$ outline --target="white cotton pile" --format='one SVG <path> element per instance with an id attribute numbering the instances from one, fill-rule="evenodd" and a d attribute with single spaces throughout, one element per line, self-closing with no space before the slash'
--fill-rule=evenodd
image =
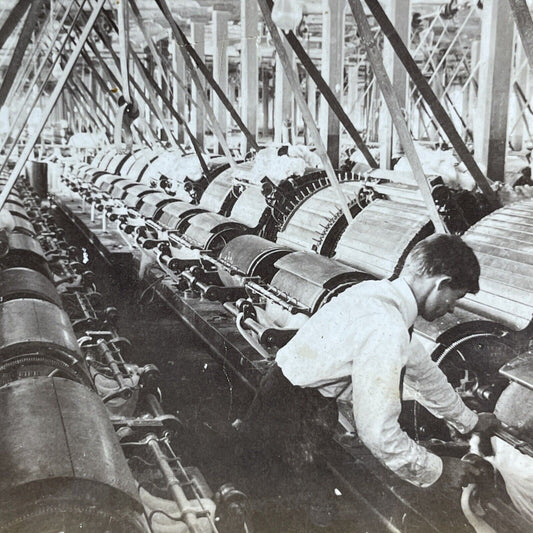
<path id="1" fill-rule="evenodd" d="M 425 173 L 429 176 L 440 176 L 446 185 L 455 189 L 462 189 L 472 191 L 475 187 L 475 182 L 466 169 L 463 163 L 458 161 L 451 150 L 433 149 L 417 144 L 415 147 Z M 406 157 L 403 155 L 395 165 L 394 170 L 407 172 L 411 172 L 411 168 Z M 415 182 L 413 176 L 413 183 Z"/>
<path id="2" fill-rule="evenodd" d="M 105 138 L 105 134 L 101 133 L 96 133 L 81 132 L 77 133 L 74 133 L 70 138 L 67 145 L 73 148 L 88 149 L 93 149 L 98 148 L 107 143 L 107 139 Z"/>
<path id="3" fill-rule="evenodd" d="M 143 181 L 148 182 L 154 180 L 158 183 L 161 175 L 164 175 L 170 178 L 171 174 L 181 165 L 182 153 L 176 150 L 177 151 L 168 151 L 161 154 L 154 162 L 150 164 L 144 175 Z"/>
<path id="4" fill-rule="evenodd" d="M 527 185 L 513 186 L 499 182 L 494 182 L 493 187 L 502 205 L 507 205 L 519 201 L 531 198 L 533 197 L 533 186 Z"/>
<path id="5" fill-rule="evenodd" d="M 506 156 L 505 167 L 505 176 L 503 182 L 513 185 L 520 179 L 524 176 L 524 171 L 529 168 L 530 164 L 525 156 L 516 154 L 510 154 Z"/>
<path id="6" fill-rule="evenodd" d="M 188 156 L 184 157 L 179 151 L 169 151 L 158 157 L 158 159 L 151 164 L 145 175 L 144 180 L 149 181 L 155 180 L 159 184 L 159 178 L 163 175 L 169 179 L 171 184 L 170 189 L 178 187 L 184 182 L 186 177 L 193 181 L 201 180 L 203 171 L 199 159 L 195 156 Z M 204 160 L 208 161 L 210 156 L 204 155 Z"/>
<path id="7" fill-rule="evenodd" d="M 501 474 L 505 482 L 506 489 L 509 496 L 515 506 L 522 515 L 533 521 L 533 458 L 527 455 L 523 454 L 512 446 L 497 437 L 492 437 L 491 441 L 495 456 L 487 458 Z"/>
<path id="8" fill-rule="evenodd" d="M 357 149 L 353 151 L 349 157 L 349 160 L 354 163 L 361 163 L 368 164 L 368 163 L 362 152 Z M 380 158 L 379 150 L 377 149 L 370 149 L 370 152 L 374 159 L 379 162 L 379 156 Z"/>
<path id="9" fill-rule="evenodd" d="M 258 152 L 255 159 L 251 171 L 243 172 L 241 176 L 237 173 L 237 178 L 241 177 L 245 179 L 258 183 L 265 177 L 269 178 L 273 183 L 278 184 L 282 181 L 292 176 L 302 176 L 307 168 L 317 168 L 321 166 L 321 162 L 320 157 L 305 146 L 288 146 L 287 155 L 278 155 L 279 146 L 271 146 Z"/>

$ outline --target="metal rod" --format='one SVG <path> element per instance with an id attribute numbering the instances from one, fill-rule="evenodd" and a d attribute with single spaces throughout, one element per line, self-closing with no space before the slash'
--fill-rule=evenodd
<path id="1" fill-rule="evenodd" d="M 118 30 L 120 57 L 120 68 L 122 79 L 122 92 L 127 103 L 132 103 L 129 85 L 130 76 L 129 69 L 129 29 L 128 6 L 127 0 L 119 0 L 118 13 L 118 22 L 119 32 Z"/>
<path id="2" fill-rule="evenodd" d="M 33 110 L 37 104 L 51 75 L 52 75 L 54 68 L 61 57 L 61 53 L 76 23 L 78 18 L 82 11 L 83 5 L 86 0 L 83 0 L 82 4 L 79 8 L 54 60 L 41 84 L 33 101 L 28 108 L 27 104 L 32 92 L 33 86 L 29 89 L 24 100 L 20 106 L 16 117 L 12 123 L 8 134 L 4 140 L 0 152 L 4 150 L 7 143 L 22 113 L 26 112 L 25 118 L 19 129 L 17 134 L 13 140 L 9 149 L 0 167 L 0 173 L 3 171 L 14 149 Z M 38 81 L 38 75 L 34 79 L 34 84 Z M 56 43 L 52 42 L 50 52 Z M 44 67 L 47 61 L 44 61 L 41 66 Z"/>
<path id="3" fill-rule="evenodd" d="M 46 24 L 42 24 L 38 34 L 33 44 L 33 48 L 31 53 L 27 54 L 24 65 L 21 64 L 17 71 L 14 83 L 6 98 L 6 100 L 3 105 L 9 108 L 14 95 L 18 95 L 23 89 L 24 84 L 28 80 L 31 71 L 35 66 L 38 60 L 37 51 L 46 33 L 46 31 L 50 22 Z"/>
<path id="4" fill-rule="evenodd" d="M 4 23 L 0 29 L 0 51 L 8 39 L 12 34 L 27 10 L 32 0 L 19 0 L 17 4 L 14 6 L 4 22 Z"/>
<path id="5" fill-rule="evenodd" d="M 533 20 L 528 6 L 526 0 L 508 0 L 510 5 L 513 16 L 520 36 L 522 44 L 530 66 L 533 70 Z"/>
<path id="6" fill-rule="evenodd" d="M 458 28 L 456 33 L 439 62 L 433 71 L 428 82 L 430 85 L 440 68 L 444 63 L 449 54 L 450 54 L 455 43 L 459 38 L 462 31 L 465 27 L 471 16 L 477 8 L 474 4 L 470 10 L 468 14 L 459 28 Z M 422 96 L 420 95 L 416 103 L 415 102 L 415 107 L 417 106 Z"/>
<path id="7" fill-rule="evenodd" d="M 87 96 L 90 98 L 92 97 L 92 93 L 84 86 L 81 80 L 70 80 L 67 82 L 67 86 L 71 92 L 78 94 L 79 98 L 78 102 L 81 106 L 85 112 L 86 117 L 92 122 L 93 122 L 98 129 L 103 129 L 108 136 L 108 131 L 106 126 L 103 121 L 100 115 L 99 109 L 95 110 L 95 112 L 91 112 L 91 110 L 85 100 L 86 100 Z M 105 114 L 104 116 L 110 121 L 109 117 Z M 79 87 L 83 87 L 83 94 L 82 92 Z"/>
<path id="8" fill-rule="evenodd" d="M 250 132 L 233 106 L 212 75 L 208 68 L 194 49 L 181 29 L 176 22 L 169 9 L 165 0 L 155 0 L 171 27 L 174 37 L 180 45 L 183 56 L 189 58 L 185 60 L 188 69 L 192 67 L 194 74 L 192 74 L 193 80 L 198 76 L 195 68 L 191 64 L 189 56 L 193 59 L 196 65 L 226 108 L 233 119 L 246 137 L 249 143 L 253 149 L 259 150 L 259 146 L 251 132 Z"/>
<path id="9" fill-rule="evenodd" d="M 268 28 L 271 35 L 279 58 L 283 67 L 284 72 L 290 84 L 304 121 L 309 129 L 310 134 L 314 142 L 318 153 L 330 182 L 340 201 L 342 211 L 349 224 L 353 219 L 346 199 L 329 158 L 318 129 L 301 90 L 298 76 L 292 67 L 291 62 L 277 28 L 272 19 L 271 13 L 266 0 L 257 0 L 263 15 L 264 21 Z"/>
<path id="10" fill-rule="evenodd" d="M 201 533 L 196 514 L 192 509 L 192 507 L 172 469 L 169 464 L 168 460 L 163 452 L 155 435 L 149 435 L 147 443 L 155 458 L 167 484 L 168 489 L 179 510 L 182 515 L 182 519 L 189 528 L 192 533 Z"/>
<path id="11" fill-rule="evenodd" d="M 97 27 L 95 30 L 97 34 L 108 50 L 116 66 L 118 67 L 120 63 L 118 56 L 114 51 L 107 35 L 106 35 Z M 153 113 L 155 114 L 152 101 L 144 92 L 136 81 L 132 78 L 130 78 L 130 83 L 145 102 Z M 106 64 L 106 68 L 114 82 L 116 79 L 117 86 L 120 86 L 120 83 L 109 67 Z M 89 45 L 93 52 L 97 50 L 95 45 L 89 39 Z M 157 137 L 148 123 L 147 125 L 154 138 Z M 98 53 L 97 57 L 105 64 L 99 52 Z M 110 22 L 114 28 L 113 20 L 107 17 Z M 131 53 L 134 53 L 133 49 Z"/>
<path id="12" fill-rule="evenodd" d="M 88 39 L 87 43 L 91 50 L 102 65 L 113 82 L 117 88 L 122 87 L 120 82 L 111 69 L 104 60 L 98 49 L 92 39 Z M 120 64 L 118 57 L 110 43 L 106 35 L 97 28 L 96 27 L 96 32 L 101 41 L 102 41 L 108 50 L 116 66 Z M 141 89 L 139 85 L 132 78 L 131 83 L 137 92 L 146 103 L 152 112 L 153 112 L 151 101 Z M 147 128 L 154 139 L 154 141 L 157 137 L 150 124 L 146 124 Z M 159 139 L 159 144 L 162 144 Z"/>
<path id="13" fill-rule="evenodd" d="M 198 94 L 210 119 L 212 127 L 232 169 L 237 170 L 237 165 L 230 150 L 224 133 L 210 103 L 197 72 L 193 65 L 186 49 L 186 43 L 182 34 L 168 7 L 166 0 L 155 0 L 171 27 L 174 37 L 179 43 L 181 52 L 192 79 L 196 86 Z M 253 147 L 258 149 L 258 145 L 252 135 L 251 139 Z"/>
<path id="14" fill-rule="evenodd" d="M 370 166 L 376 168 L 379 166 L 348 116 L 342 107 L 338 99 L 318 70 L 292 30 L 288 32 L 283 32 L 287 40 L 295 53 L 302 63 L 332 110 L 346 130 L 361 152 Z M 266 0 L 270 10 L 272 10 L 273 0 Z"/>
<path id="15" fill-rule="evenodd" d="M 21 104 L 18 107 L 18 111 L 16 116 L 12 122 L 8 133 L 0 149 L 0 154 L 4 150 L 9 138 L 11 137 L 15 126 L 23 112 L 27 112 L 27 116 L 21 128 L 21 132 L 24 127 L 31 113 L 31 110 L 35 107 L 37 99 L 33 103 L 29 112 L 28 109 L 27 104 L 31 96 L 33 87 L 35 86 L 55 46 L 55 41 L 63 27 L 65 21 L 69 11 L 75 0 L 71 0 L 70 4 L 66 10 L 58 28 L 52 39 L 52 41 L 47 53 L 34 77 L 32 85 L 29 87 L 25 97 Z M 55 60 L 52 64 L 38 92 L 38 95 L 42 94 L 45 86 L 53 71 L 54 67 L 58 60 L 59 55 L 65 44 L 67 39 L 65 39 Z M 18 135 L 11 144 L 15 145 L 21 133 L 20 131 Z M 4 169 L 4 163 L 0 169 L 0 172 Z M 9 153 L 5 161 L 9 159 Z M 69 33 L 72 29 L 72 25 L 69 31 Z"/>
<path id="16" fill-rule="evenodd" d="M 415 148 L 414 143 L 403 115 L 399 101 L 393 86 L 383 64 L 380 53 L 372 36 L 370 26 L 360 0 L 347 0 L 352 11 L 360 35 L 366 50 L 377 81 L 390 113 L 393 122 L 417 183 L 436 232 L 448 233 L 448 231 L 436 208 L 426 176 Z"/>
<path id="17" fill-rule="evenodd" d="M 500 206 L 499 199 L 492 189 L 488 180 L 481 170 L 449 117 L 403 42 L 377 0 L 364 0 L 378 23 L 382 28 L 385 35 L 409 74 L 416 87 L 420 91 L 434 115 L 459 157 L 464 163 L 478 186 L 485 196 L 492 207 L 496 208 Z"/>
<path id="18" fill-rule="evenodd" d="M 76 62 L 87 39 L 106 0 L 97 0 L 96 5 L 92 11 L 88 21 L 76 46 L 71 55 L 67 64 L 50 97 L 39 124 L 34 131 L 29 137 L 27 142 L 0 195 L 0 210 L 2 209 L 11 191 L 23 169 L 57 101 Z"/>
<path id="19" fill-rule="evenodd" d="M 74 87 L 81 88 L 87 97 L 92 100 L 95 105 L 95 114 L 98 118 L 105 130 L 107 135 L 108 131 L 104 123 L 104 118 L 112 128 L 113 127 L 113 123 L 98 101 L 98 100 L 91 90 L 86 86 L 82 79 L 79 78 L 74 75 L 71 81 Z"/>
<path id="20" fill-rule="evenodd" d="M 27 15 L 20 35 L 1 85 L 0 88 L 0 108 L 6 103 L 7 97 L 13 85 L 17 72 L 19 71 L 20 65 L 35 29 L 35 26 L 39 12 L 43 4 L 33 1 Z"/>

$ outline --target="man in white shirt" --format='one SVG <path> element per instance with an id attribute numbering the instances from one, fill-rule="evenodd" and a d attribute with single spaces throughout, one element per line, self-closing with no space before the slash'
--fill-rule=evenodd
<path id="1" fill-rule="evenodd" d="M 264 378 L 247 416 L 247 432 L 252 431 L 262 446 L 277 449 L 281 458 L 296 470 L 314 461 L 324 439 L 330 437 L 337 420 L 336 398 L 352 399 L 354 416 L 359 437 L 372 454 L 401 478 L 420 487 L 429 487 L 439 481 L 457 485 L 463 472 L 460 460 L 438 457 L 411 439 L 400 427 L 398 420 L 401 409 L 401 389 L 404 381 L 415 393 L 418 401 L 439 418 L 443 418 L 462 433 L 485 430 L 495 423 L 495 417 L 490 413 L 476 414 L 467 407 L 418 341 L 411 339 L 412 326 L 418 315 L 430 321 L 453 311 L 457 301 L 467 293 L 477 293 L 480 267 L 473 251 L 458 236 L 434 235 L 417 244 L 408 256 L 400 277 L 393 281 L 366 281 L 348 289 L 325 305 L 305 323 L 293 339 L 278 352 L 275 364 Z"/>

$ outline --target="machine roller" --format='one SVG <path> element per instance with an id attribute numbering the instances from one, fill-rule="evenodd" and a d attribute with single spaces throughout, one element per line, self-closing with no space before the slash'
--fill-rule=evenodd
<path id="1" fill-rule="evenodd" d="M 366 274 L 319 255 L 306 252 L 293 252 L 282 257 L 275 262 L 274 267 L 278 270 L 267 287 L 251 280 L 245 283 L 246 288 L 255 295 L 255 301 L 244 300 L 233 304 L 224 304 L 225 308 L 237 317 L 241 333 L 250 342 L 250 336 L 245 330 L 253 332 L 253 345 L 260 348 L 282 347 L 296 332 L 299 327 L 326 302 L 350 286 L 371 277 Z M 258 302 L 264 301 L 263 306 Z"/>
<path id="2" fill-rule="evenodd" d="M 48 301 L 32 298 L 24 298 L 6 301 L 0 304 L 0 373 L 4 383 L 26 376 L 56 374 L 90 384 L 82 356 L 68 316 L 60 307 Z"/>
<path id="3" fill-rule="evenodd" d="M 122 452 L 114 429 L 98 396 L 80 384 L 57 377 L 36 377 L 23 379 L 0 388 L 0 402 L 3 406 L 0 417 L 2 455 L 0 461 L 1 482 L 0 497 L 0 531 L 8 533 L 71 531 L 82 529 L 95 533 L 105 531 L 112 533 L 146 532 L 142 518 L 142 507 L 135 482 Z"/>
<path id="4" fill-rule="evenodd" d="M 56 305 L 61 308 L 62 304 L 61 299 L 56 288 L 49 278 L 34 270 L 23 267 L 7 268 L 0 272 L 0 302 L 4 302 L 24 298 L 33 298 L 42 299 Z"/>
<path id="5" fill-rule="evenodd" d="M 43 250 L 39 242 L 35 237 L 21 233 L 12 232 L 8 237 L 9 247 L 9 253 L 1 259 L 2 268 L 19 267 L 26 267 L 37 271 L 51 279 L 52 279 L 52 274 Z"/>
<path id="6" fill-rule="evenodd" d="M 321 187 L 307 197 L 302 198 L 295 206 L 291 213 L 284 221 L 276 238 L 278 244 L 288 246 L 295 249 L 305 251 L 314 251 L 322 255 L 328 256 L 332 255 L 336 244 L 342 232 L 346 227 L 346 220 L 343 214 L 338 196 L 331 187 Z M 358 182 L 346 182 L 341 184 L 342 189 L 350 207 L 353 216 L 362 209 L 358 203 L 358 197 L 363 185 Z"/>
<path id="7" fill-rule="evenodd" d="M 278 259 L 294 251 L 286 247 L 283 247 L 255 235 L 242 235 L 236 237 L 224 246 L 218 258 L 214 257 L 209 253 L 201 254 L 203 266 L 195 266 L 182 271 L 179 276 L 182 288 L 198 293 L 204 298 L 223 301 L 234 301 L 247 295 L 245 286 L 247 281 L 253 280 L 264 283 L 269 283 L 277 270 L 274 265 Z"/>
<path id="8" fill-rule="evenodd" d="M 384 279 L 398 276 L 408 253 L 416 243 L 433 233 L 433 226 L 424 208 L 418 205 L 408 204 L 379 199 L 372 202 L 357 215 L 341 237 L 336 248 L 335 259 L 340 262 L 369 273 L 379 279 Z"/>
<path id="9" fill-rule="evenodd" d="M 242 523 L 245 495 L 227 485 L 215 505 L 213 494 L 198 470 L 184 466 L 173 450 L 172 441 L 176 432 L 183 433 L 183 427 L 176 417 L 165 414 L 159 402 L 158 371 L 154 365 L 138 366 L 127 362 L 121 355 L 128 342 L 119 336 L 111 319 L 89 322 L 78 319 L 78 314 L 95 315 L 93 295 L 97 295 L 92 284 L 67 287 L 61 284 L 61 298 L 50 279 L 26 266 L 0 270 L 0 401 L 3 407 L 0 417 L 2 456 L 0 467 L 2 479 L 0 490 L 0 531 L 8 533 L 78 531 L 118 533 L 188 531 L 216 533 L 215 516 L 223 523 L 226 515 L 235 524 L 235 513 Z M 48 247 L 67 248 L 67 255 L 54 262 L 54 270 L 59 262 L 73 266 L 78 252 L 70 253 L 62 233 L 53 229 L 49 220 L 31 220 L 45 230 Z M 154 482 L 149 488 L 141 487 L 135 479 L 143 480 L 165 481 L 152 493 Z M 35 217 L 47 213 L 36 204 Z M 134 463 L 142 455 L 143 463 Z M 238 531 L 248 530 L 244 524 Z"/>

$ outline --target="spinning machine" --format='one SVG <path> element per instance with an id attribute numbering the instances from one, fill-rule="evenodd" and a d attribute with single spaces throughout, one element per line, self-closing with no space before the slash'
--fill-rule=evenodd
<path id="1" fill-rule="evenodd" d="M 41 199 L 23 182 L 6 203 L 16 222 L 9 236 L 9 249 L 0 261 L 0 394 L 3 407 L 0 417 L 2 456 L 1 460 L 0 531 L 12 533 L 33 531 L 52 532 L 61 531 L 118 532 L 223 532 L 229 520 L 233 530 L 245 531 L 243 494 L 226 484 L 216 498 L 198 469 L 184 466 L 175 452 L 175 435 L 184 431 L 182 422 L 163 411 L 159 386 L 159 370 L 152 364 L 141 366 L 127 362 L 128 340 L 120 336 L 116 326 L 116 308 L 106 307 L 94 283 L 94 275 L 83 266 L 81 250 L 65 241 L 63 231 L 55 224 L 48 202 Z M 124 163 L 124 156 L 110 155 L 114 172 Z"/>
<path id="2" fill-rule="evenodd" d="M 317 168 L 277 180 L 252 178 L 254 161 L 239 162 L 237 172 L 219 159 L 211 163 L 211 176 L 202 176 L 189 199 L 184 195 L 186 176 L 168 173 L 158 178 L 150 170 L 159 156 L 145 150 L 128 154 L 117 154 L 112 151 L 98 154 L 90 165 L 64 161 L 61 187 L 55 192 L 54 201 L 79 227 L 90 222 L 126 243 L 142 278 L 158 282 L 158 293 L 252 389 L 278 351 L 316 310 L 345 289 L 366 279 L 397 278 L 412 246 L 435 231 L 417 187 L 394 180 L 393 173 L 370 171 L 359 166 L 338 173 L 340 185 L 354 220 L 347 225 L 339 199 L 322 171 Z M 469 406 L 478 411 L 496 410 L 503 424 L 490 443 L 469 457 L 478 467 L 464 493 L 462 505 L 466 518 L 458 521 L 458 530 L 470 531 L 468 521 L 486 522 L 497 531 L 527 531 L 531 529 L 531 494 L 523 496 L 500 458 L 499 448 L 507 447 L 523 461 L 530 460 L 533 443 L 527 406 L 532 402 L 531 358 L 533 287 L 530 278 L 533 243 L 531 200 L 513 204 L 488 214 L 484 202 L 476 194 L 448 189 L 436 176 L 431 185 L 436 206 L 451 231 L 462 234 L 478 255 L 482 271 L 479 294 L 461 299 L 456 313 L 430 324 L 419 318 L 414 330 Z M 412 436 L 428 446 L 468 453 L 469 444 L 406 396 L 401 423 Z M 35 269 L 44 280 L 53 279 L 56 274 L 26 224 L 18 220 L 18 233 L 33 244 L 25 265 L 12 263 L 7 255 L 6 267 Z M 60 350 L 69 371 L 82 383 L 94 382 L 94 374 L 66 336 Z M 349 406 L 341 409 L 341 423 L 347 436 L 354 432 Z M 38 303 L 31 303 L 37 308 L 55 306 L 48 290 Z M 391 516 L 390 525 L 403 531 L 401 523 Z M 12 253 L 18 258 L 20 247 L 14 238 Z M 57 324 L 64 324 L 64 312 L 57 310 Z M 416 512 L 402 500 L 407 514 Z M 430 530 L 445 531 L 437 522 Z M 351 480 L 354 490 L 364 490 Z"/>

